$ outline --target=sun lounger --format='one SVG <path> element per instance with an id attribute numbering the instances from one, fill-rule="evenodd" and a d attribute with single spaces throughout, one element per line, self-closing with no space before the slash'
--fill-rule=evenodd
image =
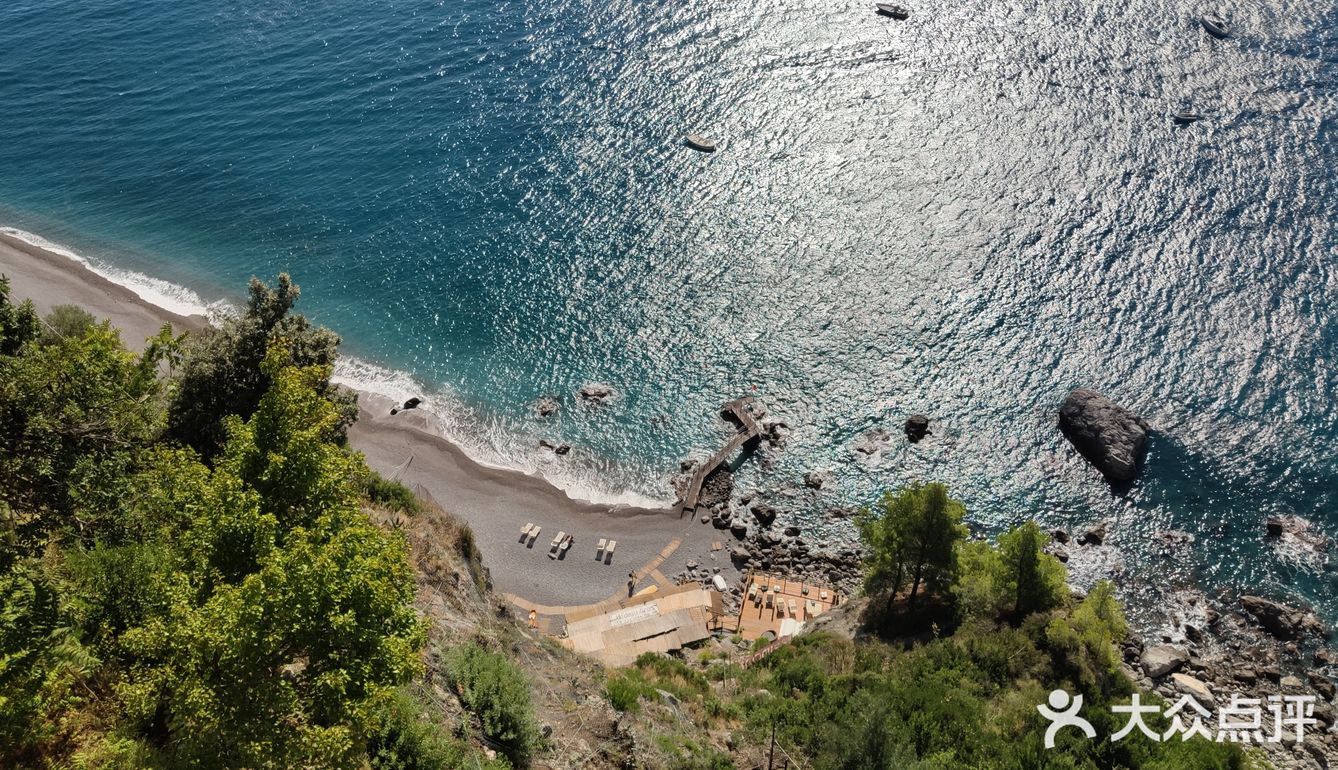
<path id="1" fill-rule="evenodd" d="M 550 550 L 556 550 L 561 543 L 565 540 L 566 536 L 565 531 L 560 531 L 558 534 L 551 542 Z"/>
<path id="2" fill-rule="evenodd" d="M 765 596 L 765 604 L 766 608 L 773 608 L 774 597 L 772 593 L 768 592 Z"/>
<path id="3" fill-rule="evenodd" d="M 528 547 L 532 547 L 536 541 L 542 529 L 542 526 L 536 526 L 530 531 L 529 538 Z"/>
<path id="4" fill-rule="evenodd" d="M 519 542 L 523 543 L 527 540 L 531 530 L 533 527 L 533 523 L 526 523 L 521 529 Z"/>
<path id="5" fill-rule="evenodd" d="M 789 614 L 792 618 L 797 616 L 797 607 L 795 599 L 791 598 L 788 602 L 788 606 Z"/>
<path id="6" fill-rule="evenodd" d="M 610 540 L 605 551 L 605 562 L 606 564 L 611 562 L 617 544 L 617 540 Z"/>
<path id="7" fill-rule="evenodd" d="M 785 617 L 785 604 L 783 600 L 775 602 L 776 617 Z"/>
<path id="8" fill-rule="evenodd" d="M 606 550 L 607 540 L 602 538 L 597 541 L 596 554 L 597 560 L 602 558 L 605 551 Z"/>
<path id="9" fill-rule="evenodd" d="M 827 601 L 829 597 L 827 590 L 822 590 L 820 593 L 820 599 L 823 601 Z"/>
<path id="10" fill-rule="evenodd" d="M 757 587 L 755 584 L 749 586 L 748 593 L 748 598 L 751 600 L 756 598 L 757 594 Z"/>

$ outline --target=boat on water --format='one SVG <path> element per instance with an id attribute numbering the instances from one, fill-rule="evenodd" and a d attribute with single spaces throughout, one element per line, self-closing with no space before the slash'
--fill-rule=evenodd
<path id="1" fill-rule="evenodd" d="M 715 152 L 718 147 L 717 143 L 714 139 L 698 134 L 689 134 L 684 138 L 684 143 L 688 146 L 699 151 L 708 153 Z"/>
<path id="2" fill-rule="evenodd" d="M 1230 28 L 1223 19 L 1219 16 L 1208 14 L 1201 17 L 1201 25 L 1213 36 L 1219 38 L 1227 38 L 1230 34 Z"/>
<path id="3" fill-rule="evenodd" d="M 878 13 L 898 20 L 904 20 L 908 18 L 909 14 L 909 10 L 901 6 L 892 4 L 882 3 L 877 3 L 875 6 Z"/>
<path id="4" fill-rule="evenodd" d="M 1182 110 L 1174 113 L 1173 118 L 1177 124 L 1186 125 L 1202 119 L 1202 116 L 1190 110 Z"/>

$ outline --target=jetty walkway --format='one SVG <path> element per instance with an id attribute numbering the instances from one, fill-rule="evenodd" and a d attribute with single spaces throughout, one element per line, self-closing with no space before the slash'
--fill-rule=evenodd
<path id="1" fill-rule="evenodd" d="M 726 403 L 723 411 L 731 413 L 739 426 L 739 431 L 718 451 L 696 468 L 682 498 L 675 508 L 680 518 L 686 513 L 696 508 L 704 482 L 707 477 L 725 462 L 741 447 L 750 442 L 756 442 L 762 434 L 762 426 L 752 414 L 751 408 L 753 396 L 745 396 Z"/>

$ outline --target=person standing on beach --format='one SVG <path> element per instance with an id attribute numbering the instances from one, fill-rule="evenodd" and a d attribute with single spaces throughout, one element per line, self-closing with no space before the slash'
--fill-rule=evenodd
<path id="1" fill-rule="evenodd" d="M 629 599 L 633 594 L 634 590 L 636 581 L 634 572 L 629 572 L 628 589 L 628 593 Z"/>

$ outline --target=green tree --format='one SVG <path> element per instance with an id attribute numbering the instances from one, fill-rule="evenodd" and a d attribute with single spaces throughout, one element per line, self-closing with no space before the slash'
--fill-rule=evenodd
<path id="1" fill-rule="evenodd" d="M 77 305 L 63 304 L 53 307 L 42 322 L 41 341 L 46 345 L 65 339 L 82 337 L 97 325 L 97 319 L 90 313 Z"/>
<path id="2" fill-rule="evenodd" d="M 889 591 L 889 603 L 908 580 L 910 584 L 908 607 L 913 607 L 922 586 L 932 591 L 947 587 L 954 577 L 956 565 L 956 544 L 966 537 L 966 529 L 962 522 L 965 511 L 961 503 L 949 497 L 946 485 L 939 483 L 913 485 L 884 495 L 875 510 L 864 509 L 856 519 L 856 524 L 867 555 L 865 565 L 865 587 L 868 592 Z"/>
<path id="3" fill-rule="evenodd" d="M 16 356 L 23 345 L 38 338 L 40 325 L 37 313 L 31 301 L 26 299 L 17 305 L 13 303 L 10 296 L 10 282 L 6 276 L 0 275 L 0 356 Z"/>
<path id="4" fill-rule="evenodd" d="M 211 459 L 227 439 L 222 420 L 231 414 L 248 420 L 271 385 L 270 376 L 259 366 L 273 343 L 284 339 L 288 358 L 283 363 L 297 367 L 318 366 L 326 373 L 316 385 L 318 392 L 336 406 L 335 439 L 340 440 L 357 415 L 355 395 L 330 383 L 329 370 L 336 358 L 340 337 L 327 328 L 311 325 L 303 315 L 289 313 L 300 296 L 300 289 L 286 274 L 280 274 L 274 288 L 253 277 L 246 312 L 191 337 L 169 416 L 169 432 L 172 437 Z"/>
<path id="5" fill-rule="evenodd" d="M 1066 570 L 1058 559 L 1041 551 L 1046 538 L 1035 521 L 1029 521 L 999 537 L 999 544 L 1005 584 L 1011 589 L 1013 602 L 1012 611 L 1018 617 L 1050 609 L 1062 602 L 1067 594 L 1065 584 Z"/>
<path id="6" fill-rule="evenodd" d="M 118 333 L 105 322 L 87 330 L 82 337 L 62 339 L 47 345 L 24 347 L 19 355 L 0 355 L 0 501 L 25 516 L 17 525 L 29 542 L 56 527 L 66 527 L 91 536 L 99 518 L 115 507 L 120 485 L 134 465 L 138 452 L 155 440 L 162 428 L 161 384 L 157 366 L 175 342 L 166 330 L 139 356 L 124 350 Z"/>
<path id="7" fill-rule="evenodd" d="M 230 417 L 220 461 L 210 469 L 185 450 L 156 452 L 154 465 L 132 483 L 122 542 L 99 543 L 72 556 L 69 570 L 82 629 L 125 674 L 113 687 L 126 727 L 156 759 L 151 764 L 175 767 L 361 767 L 380 719 L 379 703 L 415 671 L 424 632 L 412 609 L 413 581 L 402 537 L 381 533 L 360 510 L 361 461 L 330 441 L 331 426 L 339 422 L 336 408 L 316 390 L 329 375 L 324 369 L 283 366 L 289 354 L 277 345 L 262 364 L 272 383 L 249 422 Z"/>

